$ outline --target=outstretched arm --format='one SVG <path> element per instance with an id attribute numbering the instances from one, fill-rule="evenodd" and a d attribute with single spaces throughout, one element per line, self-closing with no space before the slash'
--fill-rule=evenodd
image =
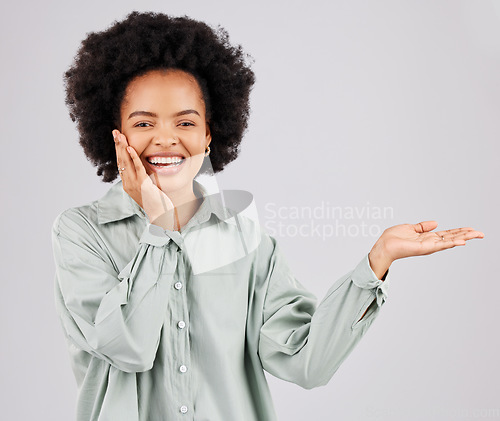
<path id="1" fill-rule="evenodd" d="M 416 224 L 403 224 L 386 229 L 369 253 L 354 270 L 341 278 L 331 287 L 320 304 L 316 307 L 315 298 L 293 276 L 277 245 L 272 254 L 266 278 L 267 289 L 262 308 L 263 319 L 259 339 L 259 356 L 264 369 L 275 376 L 298 384 L 305 388 L 313 388 L 327 383 L 367 330 L 379 313 L 386 296 L 387 282 L 384 275 L 393 261 L 405 257 L 429 254 L 459 245 L 463 245 L 472 238 L 483 238 L 484 234 L 471 228 L 461 228 L 444 231 L 429 232 L 437 227 L 436 221 L 427 221 Z"/>

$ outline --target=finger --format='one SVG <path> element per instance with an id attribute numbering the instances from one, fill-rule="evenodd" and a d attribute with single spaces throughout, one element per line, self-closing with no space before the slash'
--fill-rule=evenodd
<path id="1" fill-rule="evenodd" d="M 463 232 L 452 236 L 451 239 L 455 240 L 456 239 L 461 240 L 465 240 L 465 241 L 476 238 L 484 238 L 484 233 L 483 233 L 479 231 L 472 230 L 472 231 Z"/>
<path id="2" fill-rule="evenodd" d="M 450 244 L 452 244 L 452 246 L 456 246 L 465 245 L 466 243 L 465 239 L 459 238 L 453 238 L 447 239 L 445 238 L 444 242 Z"/>
<path id="3" fill-rule="evenodd" d="M 422 244 L 422 249 L 425 250 L 422 254 L 424 255 L 433 254 L 433 253 L 452 248 L 465 245 L 465 241 L 461 240 L 452 240 L 447 239 L 443 240 L 435 241 L 432 243 L 428 243 Z"/>
<path id="4" fill-rule="evenodd" d="M 467 230 L 470 228 L 463 228 L 466 230 L 453 235 L 447 235 L 439 236 L 437 232 L 428 233 L 429 235 L 427 236 L 423 234 L 426 238 L 421 242 L 422 252 L 425 255 L 452 248 L 459 246 L 465 246 L 467 241 L 476 238 L 482 238 L 485 236 L 482 232 L 474 230 Z M 453 231 L 456 232 L 457 228 Z M 445 231 L 441 232 L 445 234 Z"/>
<path id="5" fill-rule="evenodd" d="M 130 146 L 127 146 L 126 150 L 129 156 L 132 161 L 132 163 L 140 181 L 144 180 L 147 176 L 147 174 L 143 164 L 140 158 L 134 148 Z"/>
<path id="6" fill-rule="evenodd" d="M 416 232 L 421 233 L 430 231 L 436 228 L 438 224 L 436 221 L 424 221 L 413 225 L 413 229 L 414 228 Z"/>
<path id="7" fill-rule="evenodd" d="M 447 239 L 460 238 L 465 238 L 466 240 L 474 238 L 484 238 L 484 233 L 475 230 L 471 228 L 467 227 L 468 228 L 462 228 L 445 231 L 436 232 L 436 234 L 442 238 L 443 237 Z"/>
<path id="8" fill-rule="evenodd" d="M 120 132 L 117 130 L 113 130 L 112 133 L 114 139 L 115 145 L 115 149 L 117 164 L 120 176 L 123 174 L 120 170 L 123 166 L 123 159 L 121 151 L 120 139 L 119 136 Z"/>
<path id="9" fill-rule="evenodd" d="M 439 251 L 453 248 L 457 246 L 465 246 L 466 242 L 461 240 L 450 240 L 452 241 L 447 240 L 443 242 L 442 243 L 442 244 L 438 250 L 436 251 Z"/>
<path id="10" fill-rule="evenodd" d="M 117 130 L 113 130 L 113 134 L 115 137 L 117 160 L 118 168 L 125 168 L 125 170 L 119 172 L 123 180 L 131 180 L 135 179 L 136 175 L 135 167 L 133 163 L 132 159 L 126 148 L 128 146 L 128 142 L 125 136 Z"/>
<path id="11" fill-rule="evenodd" d="M 474 238 L 483 238 L 483 233 L 476 231 L 465 232 L 457 235 L 451 236 L 447 236 L 449 237 L 444 236 L 440 238 L 436 238 L 435 245 L 436 248 L 435 251 L 439 251 L 457 246 L 462 246 L 466 245 L 466 241 L 470 240 Z"/>
<path id="12" fill-rule="evenodd" d="M 123 167 L 126 161 L 124 158 L 123 150 L 120 133 L 118 130 L 113 130 L 112 134 L 113 134 L 114 139 L 115 143 L 115 147 L 117 160 L 117 164 L 119 168 Z"/>
<path id="13" fill-rule="evenodd" d="M 426 242 L 430 241 L 432 243 L 440 245 L 445 244 L 453 244 L 453 241 L 454 237 L 449 235 L 448 236 L 444 235 L 440 235 L 443 233 L 441 232 L 429 232 L 422 234 L 420 237 L 422 242 Z M 456 238 L 459 239 L 459 237 Z"/>
<path id="14" fill-rule="evenodd" d="M 459 228 L 451 229 L 448 230 L 436 231 L 437 234 L 441 236 L 451 235 L 455 235 L 466 231 L 474 231 L 474 229 L 470 227 L 463 227 Z"/>

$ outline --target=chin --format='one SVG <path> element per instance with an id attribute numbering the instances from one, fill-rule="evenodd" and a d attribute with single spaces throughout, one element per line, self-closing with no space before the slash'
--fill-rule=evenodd
<path id="1" fill-rule="evenodd" d="M 159 186 L 164 193 L 168 194 L 168 192 L 173 192 L 185 189 L 192 189 L 192 186 L 194 177 L 178 176 L 166 176 L 158 175 Z"/>

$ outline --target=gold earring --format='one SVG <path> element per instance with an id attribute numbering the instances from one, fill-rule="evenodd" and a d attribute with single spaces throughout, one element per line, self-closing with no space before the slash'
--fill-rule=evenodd
<path id="1" fill-rule="evenodd" d="M 210 153 L 210 147 L 207 145 L 204 156 L 207 157 Z"/>

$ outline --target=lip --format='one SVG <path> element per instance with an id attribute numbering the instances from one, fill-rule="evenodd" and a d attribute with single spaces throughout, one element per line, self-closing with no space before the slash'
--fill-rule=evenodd
<path id="1" fill-rule="evenodd" d="M 181 171 L 186 164 L 187 159 L 183 159 L 183 160 L 180 164 L 173 166 L 161 167 L 157 167 L 150 163 L 146 160 L 146 164 L 153 172 L 158 174 L 159 175 L 172 175 L 176 174 Z M 151 155 L 148 157 L 157 156 L 184 156 L 178 154 L 160 155 L 154 154 L 156 155 Z"/>
<path id="2" fill-rule="evenodd" d="M 163 151 L 165 152 L 159 152 L 145 156 L 145 158 L 146 160 L 153 157 L 179 157 L 186 158 L 185 155 L 179 152 L 169 152 Z"/>

